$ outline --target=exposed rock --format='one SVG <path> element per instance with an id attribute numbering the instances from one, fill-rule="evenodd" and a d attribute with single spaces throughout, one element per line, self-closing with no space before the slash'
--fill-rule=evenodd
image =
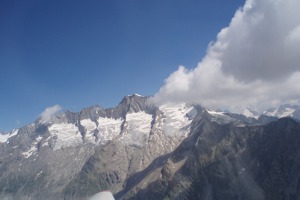
<path id="1" fill-rule="evenodd" d="M 300 124 L 292 119 L 284 118 L 279 120 L 275 117 L 263 115 L 257 118 L 247 117 L 243 115 L 206 109 L 198 105 L 189 105 L 181 104 L 156 107 L 147 103 L 148 98 L 136 94 L 124 97 L 116 108 L 104 109 L 99 106 L 93 106 L 76 113 L 67 111 L 51 118 L 47 123 L 42 123 L 38 120 L 34 123 L 8 133 L 1 134 L 0 147 L 0 199 L 86 199 L 94 194 L 107 190 L 111 191 L 117 199 L 246 199 L 299 199 L 300 183 L 300 147 Z"/>

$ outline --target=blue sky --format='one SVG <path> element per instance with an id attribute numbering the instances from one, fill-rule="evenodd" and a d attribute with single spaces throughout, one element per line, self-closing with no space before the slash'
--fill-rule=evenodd
<path id="1" fill-rule="evenodd" d="M 217 33 L 224 27 L 228 25 L 236 10 L 244 4 L 244 0 L 212 0 L 208 1 L 194 0 L 94 0 L 87 1 L 69 0 L 18 1 L 13 0 L 3 0 L 0 4 L 0 85 L 1 94 L 0 109 L 0 130 L 9 130 L 34 121 L 45 108 L 57 104 L 72 111 L 78 111 L 82 108 L 97 104 L 106 107 L 115 106 L 125 95 L 136 93 L 147 95 L 154 95 L 163 84 L 164 80 L 182 64 L 189 69 L 195 67 L 205 54 L 207 46 L 211 40 L 215 40 Z"/>

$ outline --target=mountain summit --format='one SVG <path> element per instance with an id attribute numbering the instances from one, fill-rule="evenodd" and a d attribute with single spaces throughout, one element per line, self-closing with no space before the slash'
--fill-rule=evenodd
<path id="1" fill-rule="evenodd" d="M 211 110 L 198 105 L 176 104 L 168 104 L 157 107 L 147 102 L 149 98 L 136 94 L 124 97 L 116 107 L 107 109 L 97 106 L 86 108 L 77 113 L 66 111 L 52 117 L 45 123 L 38 119 L 33 123 L 11 132 L 0 135 L 0 199 L 86 199 L 102 191 L 110 190 L 117 199 L 205 199 L 209 197 L 216 199 L 271 199 L 280 192 L 282 199 L 292 199 L 293 195 L 297 197 L 297 170 L 300 166 L 296 159 L 300 151 L 298 147 L 300 127 L 299 123 L 289 118 L 278 119 L 273 115 L 267 114 L 259 116 L 248 108 L 247 116 L 239 114 Z M 277 114 L 290 109 L 287 105 L 278 109 Z M 293 116 L 297 116 L 297 108 L 293 106 Z M 291 164 L 285 166 L 286 161 Z"/>

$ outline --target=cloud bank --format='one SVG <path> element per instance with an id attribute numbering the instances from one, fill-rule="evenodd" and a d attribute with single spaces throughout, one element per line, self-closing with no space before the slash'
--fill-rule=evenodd
<path id="1" fill-rule="evenodd" d="M 300 0 L 246 0 L 245 5 L 241 8 L 237 10 L 228 27 L 221 30 L 217 36 L 216 41 L 209 44 L 206 54 L 202 60 L 195 69 L 189 70 L 182 66 L 165 80 L 165 84 L 160 89 L 158 93 L 154 96 L 153 101 L 158 104 L 174 102 L 199 103 L 207 107 L 229 109 L 233 111 L 239 111 L 246 107 L 250 107 L 260 110 L 284 103 L 299 104 L 300 94 Z"/>
<path id="2" fill-rule="evenodd" d="M 57 112 L 61 111 L 62 107 L 59 105 L 54 105 L 54 106 L 46 108 L 40 115 L 41 121 L 42 123 L 46 123 L 50 120 L 52 116 L 56 114 Z"/>

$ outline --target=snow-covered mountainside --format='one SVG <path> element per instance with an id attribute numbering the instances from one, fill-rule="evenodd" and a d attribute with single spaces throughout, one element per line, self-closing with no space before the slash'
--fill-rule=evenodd
<path id="1" fill-rule="evenodd" d="M 8 141 L 8 139 L 12 137 L 17 135 L 18 131 L 18 129 L 17 129 L 15 130 L 14 130 L 10 132 L 1 133 L 0 136 L 0 143 L 4 143 Z"/>
<path id="2" fill-rule="evenodd" d="M 276 117 L 280 118 L 285 117 L 291 117 L 300 120 L 300 106 L 296 105 L 292 105 L 287 104 L 283 105 L 280 105 L 277 109 L 275 108 L 268 109 L 267 111 L 263 112 L 264 115 Z"/>
<path id="3" fill-rule="evenodd" d="M 127 176 L 143 169 L 157 157 L 169 153 L 177 147 L 190 131 L 191 123 L 197 112 L 196 108 L 184 104 L 174 105 L 164 105 L 158 108 L 147 103 L 147 97 L 135 94 L 125 97 L 116 108 L 105 109 L 98 106 L 87 108 L 78 113 L 67 111 L 50 119 L 46 122 L 39 119 L 34 123 L 8 133 L 0 134 L 0 169 L 1 173 L 0 182 L 1 194 L 9 197 L 20 198 L 24 195 L 34 199 L 39 199 L 42 191 L 48 194 L 50 199 L 63 198 L 74 198 L 73 194 L 69 194 L 70 186 L 93 156 L 98 154 L 98 150 L 113 144 L 117 146 L 115 150 L 108 151 L 113 154 L 106 160 L 112 163 L 107 165 L 113 172 L 104 175 L 110 180 L 111 192 L 117 192 L 122 188 Z M 101 186 L 83 194 L 79 194 L 75 196 L 90 195 L 98 192 L 108 186 Z M 118 163 L 119 158 L 123 160 L 122 164 Z"/>
<path id="4" fill-rule="evenodd" d="M 246 108 L 245 108 L 242 114 L 247 117 L 258 119 L 260 115 L 258 112 L 253 110 L 248 107 Z"/>
<path id="5" fill-rule="evenodd" d="M 185 158 L 191 147 L 185 146 L 187 142 L 201 131 L 209 131 L 216 128 L 220 131 L 227 130 L 229 126 L 244 128 L 251 126 L 263 125 L 278 119 L 276 117 L 264 115 L 258 116 L 255 112 L 248 109 L 244 115 L 206 109 L 198 105 L 174 104 L 168 104 L 157 107 L 147 102 L 148 97 L 134 94 L 127 96 L 114 108 L 105 109 L 99 106 L 93 106 L 76 113 L 67 111 L 51 118 L 48 122 L 38 119 L 33 123 L 8 133 L 0 134 L 0 199 L 84 199 L 101 191 L 110 190 L 119 199 L 131 199 L 142 190 L 148 188 L 157 181 L 165 177 L 169 172 L 174 175 L 186 164 L 187 159 L 181 159 L 177 162 L 169 160 L 175 152 L 179 153 L 177 148 L 183 148 L 181 157 Z M 208 141 L 212 142 L 221 137 L 220 132 L 213 136 L 208 136 Z M 194 146 L 200 145 L 201 140 L 197 139 Z M 205 124 L 210 124 L 207 129 Z"/>

